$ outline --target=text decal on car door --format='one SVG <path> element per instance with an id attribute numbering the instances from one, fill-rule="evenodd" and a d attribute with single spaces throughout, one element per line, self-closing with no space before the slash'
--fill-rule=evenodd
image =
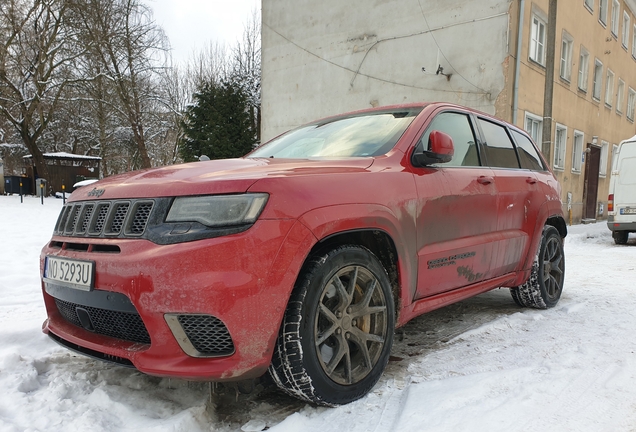
<path id="1" fill-rule="evenodd" d="M 475 256 L 477 252 L 470 252 L 459 254 L 453 255 L 451 256 L 428 261 L 428 268 L 431 269 L 439 268 L 452 265 L 455 265 L 457 260 L 469 258 Z"/>

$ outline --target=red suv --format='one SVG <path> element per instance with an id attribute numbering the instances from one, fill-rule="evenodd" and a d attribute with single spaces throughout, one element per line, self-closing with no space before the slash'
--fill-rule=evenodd
<path id="1" fill-rule="evenodd" d="M 134 367 L 147 374 L 197 380 L 228 381 L 259 377 L 268 371 L 279 386 L 293 396 L 321 405 L 339 405 L 355 400 L 368 393 L 380 377 L 389 357 L 395 328 L 421 314 L 498 287 L 509 287 L 516 304 L 543 309 L 557 304 L 564 282 L 563 238 L 567 236 L 558 183 L 526 132 L 488 115 L 459 106 L 435 103 L 377 108 L 324 119 L 283 134 L 241 159 L 188 163 L 115 176 L 75 191 L 61 212 L 51 240 L 41 252 L 42 288 L 48 316 L 42 329 L 57 342 L 83 354 Z"/>

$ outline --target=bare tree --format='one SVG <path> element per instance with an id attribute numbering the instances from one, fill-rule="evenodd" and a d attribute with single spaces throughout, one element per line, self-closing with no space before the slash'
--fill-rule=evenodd
<path id="1" fill-rule="evenodd" d="M 195 52 L 183 70 L 186 78 L 186 85 L 189 87 L 190 95 L 201 89 L 205 84 L 209 83 L 220 84 L 223 79 L 227 77 L 231 68 L 231 60 L 225 45 L 217 42 L 208 42 L 201 51 Z"/>
<path id="2" fill-rule="evenodd" d="M 16 131 L 33 158 L 37 172 L 40 177 L 48 178 L 48 170 L 44 161 L 43 152 L 38 144 L 40 139 L 52 120 L 68 85 L 79 80 L 74 73 L 76 60 L 83 53 L 77 42 L 77 35 L 67 23 L 69 17 L 68 4 L 65 0 L 4 0 L 3 5 L 0 9 L 0 113 Z"/>
<path id="3" fill-rule="evenodd" d="M 161 91 L 157 88 L 160 74 L 165 70 L 165 54 L 167 50 L 167 42 L 163 32 L 153 21 L 150 10 L 138 0 L 93 0 L 89 2 L 77 0 L 75 7 L 83 27 L 83 32 L 87 45 L 92 47 L 91 56 L 98 60 L 103 69 L 100 73 L 113 83 L 119 103 L 113 107 L 126 122 L 130 128 L 140 167 L 147 168 L 152 166 L 147 143 L 147 128 L 154 105 L 161 96 Z"/>
<path id="4" fill-rule="evenodd" d="M 255 10 L 249 20 L 244 27 L 243 38 L 234 48 L 232 52 L 231 65 L 231 77 L 232 81 L 238 84 L 248 98 L 250 120 L 253 128 L 256 132 L 256 141 L 260 143 L 261 103 L 261 27 L 260 14 Z"/>

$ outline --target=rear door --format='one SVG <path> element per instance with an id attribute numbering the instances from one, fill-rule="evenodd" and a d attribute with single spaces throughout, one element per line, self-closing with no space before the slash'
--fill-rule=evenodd
<path id="1" fill-rule="evenodd" d="M 536 216 L 543 201 L 543 190 L 534 168 L 542 166 L 540 157 L 531 151 L 535 148 L 528 139 L 517 131 L 511 131 L 504 125 L 486 118 L 479 118 L 478 122 L 480 130 L 483 135 L 484 161 L 493 170 L 499 198 L 498 205 L 497 239 L 492 246 L 497 251 L 491 267 L 491 278 L 518 270 L 521 258 L 526 256 L 526 250 L 530 242 L 530 237 L 535 230 Z M 519 141 L 518 147 L 515 146 L 512 138 L 513 134 Z"/>
<path id="2" fill-rule="evenodd" d="M 636 142 L 623 142 L 620 147 L 616 168 L 612 174 L 615 177 L 614 182 L 614 207 L 616 214 L 614 221 L 627 223 L 636 222 Z"/>
<path id="3" fill-rule="evenodd" d="M 455 152 L 453 158 L 449 163 L 423 168 L 413 168 L 418 197 L 417 212 L 418 282 L 416 298 L 426 297 L 479 282 L 487 278 L 495 253 L 492 246 L 497 227 L 497 192 L 493 171 L 481 165 L 473 118 L 470 114 L 458 111 L 445 111 L 436 114 L 422 136 L 418 145 L 428 148 L 428 137 L 434 129 L 452 136 Z"/>

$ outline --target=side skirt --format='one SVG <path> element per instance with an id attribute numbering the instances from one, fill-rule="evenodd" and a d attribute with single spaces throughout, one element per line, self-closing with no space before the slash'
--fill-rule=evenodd
<path id="1" fill-rule="evenodd" d="M 417 300 L 403 309 L 400 313 L 396 327 L 400 327 L 412 319 L 420 315 L 491 290 L 496 288 L 509 286 L 517 277 L 517 272 L 512 272 L 496 278 L 484 281 L 471 285 Z"/>

